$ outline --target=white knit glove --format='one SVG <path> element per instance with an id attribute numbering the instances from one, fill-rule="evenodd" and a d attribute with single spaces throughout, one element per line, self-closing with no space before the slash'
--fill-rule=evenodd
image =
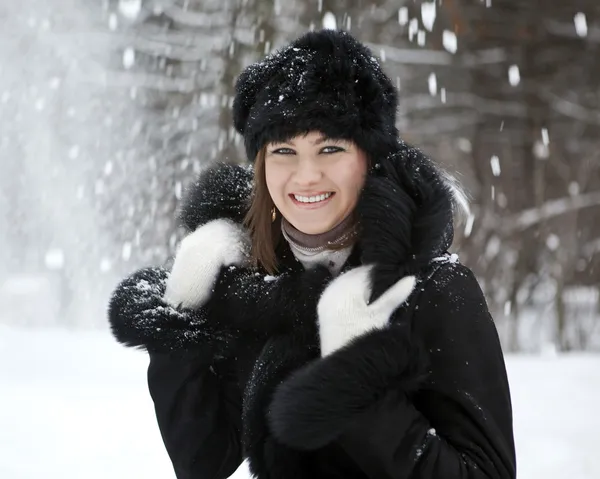
<path id="1" fill-rule="evenodd" d="M 203 225 L 185 237 L 179 246 L 172 269 L 166 284 L 166 289 L 163 299 L 169 304 L 175 307 L 181 306 L 194 309 L 202 306 L 209 300 L 222 266 L 241 265 L 247 261 L 250 247 L 249 235 L 242 225 L 226 219 L 217 219 Z"/>
<path id="2" fill-rule="evenodd" d="M 324 291 L 317 306 L 320 339 L 321 345 L 321 355 L 326 356 L 348 344 L 351 340 L 372 330 L 384 328 L 389 322 L 390 318 L 394 312 L 411 294 L 416 282 L 415 276 L 408 276 L 401 279 L 391 287 L 372 304 L 368 304 L 372 289 L 371 278 L 371 271 L 374 266 L 362 266 L 353 269 L 343 274 L 331 282 Z"/>

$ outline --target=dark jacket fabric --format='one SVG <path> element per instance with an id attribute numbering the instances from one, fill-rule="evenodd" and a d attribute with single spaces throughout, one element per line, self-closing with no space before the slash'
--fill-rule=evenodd
<path id="1" fill-rule="evenodd" d="M 451 190 L 431 162 L 417 151 L 403 144 L 396 155 L 381 161 L 369 175 L 357 209 L 361 227 L 360 238 L 343 270 L 364 264 L 374 264 L 372 301 L 405 275 L 416 275 L 418 283 L 409 300 L 395 312 L 387 327 L 368 332 L 328 356 L 320 357 L 316 309 L 321 292 L 332 279 L 324 266 L 305 271 L 283 240 L 277 248 L 280 270 L 274 278 L 250 268 L 224 267 L 208 304 L 195 310 L 170 307 L 162 299 L 168 272 L 159 268 L 146 268 L 125 279 L 114 291 L 108 310 L 114 336 L 125 345 L 147 349 L 150 355 L 148 381 L 162 437 L 179 479 L 217 479 L 229 477 L 246 457 L 254 474 L 259 479 L 367 478 L 372 479 L 513 479 L 516 475 L 510 394 L 501 347 L 482 292 L 472 272 L 446 252 L 452 240 Z M 204 172 L 188 194 L 182 210 L 183 223 L 191 231 L 218 217 L 241 222 L 248 207 L 252 184 L 252 169 L 231 165 L 219 165 Z"/>

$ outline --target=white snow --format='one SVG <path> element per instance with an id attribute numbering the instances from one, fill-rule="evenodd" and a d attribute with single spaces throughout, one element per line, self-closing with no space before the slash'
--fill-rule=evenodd
<path id="1" fill-rule="evenodd" d="M 118 18 L 116 14 L 115 13 L 111 13 L 109 16 L 109 22 L 108 20 L 109 29 L 112 31 L 116 31 L 118 27 Z"/>
<path id="2" fill-rule="evenodd" d="M 132 246 L 131 242 L 125 242 L 122 247 L 122 251 L 121 256 L 124 261 L 128 261 L 131 257 L 132 251 Z"/>
<path id="3" fill-rule="evenodd" d="M 0 325 L 0 449 L 0 476 L 4 479 L 89 479 L 174 478 L 170 462 L 164 450 L 154 416 L 152 403 L 146 388 L 145 375 L 147 356 L 139 351 L 128 350 L 117 344 L 107 334 L 93 333 L 72 333 L 52 330 L 31 332 L 11 329 Z"/>
<path id="4" fill-rule="evenodd" d="M 408 35 L 409 41 L 412 41 L 414 36 L 418 33 L 419 29 L 418 24 L 418 19 L 416 18 L 412 18 L 409 23 L 408 28 Z"/>
<path id="5" fill-rule="evenodd" d="M 491 158 L 490 162 L 493 175 L 496 177 L 500 176 L 501 172 L 501 170 L 499 158 L 497 155 L 493 155 Z"/>
<path id="6" fill-rule="evenodd" d="M 80 154 L 80 148 L 78 145 L 74 145 L 69 149 L 68 154 L 69 159 L 70 159 L 74 160 L 78 158 Z"/>
<path id="7" fill-rule="evenodd" d="M 553 234 L 549 234 L 547 238 L 546 239 L 546 245 L 550 251 L 556 251 L 560 245 L 560 239 L 557 235 Z"/>
<path id="8" fill-rule="evenodd" d="M 146 384 L 147 357 L 145 353 L 127 349 L 119 345 L 105 332 L 76 333 L 57 330 L 34 330 L 14 329 L 0 324 L 0 475 L 4 479 L 133 479 L 175 479 L 169 459 L 163 447 Z M 600 463 L 597 459 L 597 432 L 600 428 L 600 415 L 596 413 L 600 398 L 600 356 L 578 354 L 561 356 L 508 356 L 507 363 L 512 391 L 519 474 L 519 479 L 591 479 L 600 477 Z"/>
<path id="9" fill-rule="evenodd" d="M 518 66 L 516 65 L 511 65 L 508 70 L 509 82 L 511 86 L 517 86 L 520 82 L 520 71 Z"/>
<path id="10" fill-rule="evenodd" d="M 579 37 L 586 37 L 588 32 L 588 28 L 586 16 L 583 12 L 578 12 L 574 17 L 574 21 L 576 32 Z"/>
<path id="11" fill-rule="evenodd" d="M 64 268 L 65 258 L 64 251 L 58 248 L 54 248 L 47 251 L 44 258 L 46 267 L 51 270 L 58 270 Z"/>
<path id="12" fill-rule="evenodd" d="M 398 12 L 398 23 L 401 25 L 405 25 L 407 24 L 409 19 L 408 12 L 408 8 L 406 7 L 401 7 Z"/>
<path id="13" fill-rule="evenodd" d="M 580 186 L 578 182 L 573 181 L 569 183 L 568 190 L 570 195 L 572 196 L 576 196 L 580 194 Z"/>
<path id="14" fill-rule="evenodd" d="M 62 82 L 60 78 L 58 77 L 54 77 L 50 79 L 49 84 L 50 88 L 54 90 L 58 89 L 60 86 Z"/>
<path id="15" fill-rule="evenodd" d="M 456 34 L 449 30 L 443 30 L 442 43 L 447 52 L 455 54 L 458 48 L 457 42 L 458 43 Z"/>
<path id="16" fill-rule="evenodd" d="M 324 29 L 335 30 L 337 30 L 337 21 L 335 15 L 331 12 L 326 12 L 323 17 L 322 21 L 322 25 Z"/>
<path id="17" fill-rule="evenodd" d="M 118 8 L 120 13 L 126 18 L 131 20 L 135 20 L 141 12 L 142 6 L 142 0 L 119 0 Z"/>
<path id="18" fill-rule="evenodd" d="M 546 143 L 544 138 L 542 138 L 542 141 L 538 140 L 534 143 L 533 152 L 536 157 L 540 159 L 546 159 L 549 157 L 550 151 L 547 143 Z"/>
<path id="19" fill-rule="evenodd" d="M 546 128 L 542 128 L 541 132 L 543 144 L 546 146 L 548 146 L 549 142 L 549 136 L 548 129 Z"/>
<path id="20" fill-rule="evenodd" d="M 108 258 L 102 258 L 99 267 L 101 272 L 105 273 L 111 270 L 112 268 L 112 261 Z"/>
<path id="21" fill-rule="evenodd" d="M 124 68 L 129 69 L 133 67 L 135 63 L 135 51 L 132 47 L 128 47 L 124 50 L 123 55 L 123 64 Z"/>
<path id="22" fill-rule="evenodd" d="M 421 17 L 423 25 L 427 30 L 432 32 L 436 17 L 436 5 L 434 1 L 430 3 L 421 3 Z"/>
<path id="23" fill-rule="evenodd" d="M 434 97 L 437 93 L 437 78 L 435 73 L 431 73 L 428 78 L 428 85 L 429 93 Z"/>

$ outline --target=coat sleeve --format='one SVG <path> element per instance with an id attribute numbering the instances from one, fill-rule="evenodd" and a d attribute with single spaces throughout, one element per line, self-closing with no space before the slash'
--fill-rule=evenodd
<path id="1" fill-rule="evenodd" d="M 154 353 L 168 353 L 178 351 L 201 351 L 206 361 L 228 357 L 235 346 L 237 335 L 219 318 L 210 318 L 206 308 L 193 309 L 172 307 L 163 300 L 167 280 L 169 272 L 162 268 L 151 267 L 138 270 L 120 282 L 111 295 L 108 307 L 108 317 L 112 333 L 119 342 L 129 347 L 141 348 Z"/>
<path id="2" fill-rule="evenodd" d="M 150 353 L 150 363 L 148 371 L 148 382 L 150 393 L 154 403 L 157 420 L 163 441 L 174 468 L 177 479 L 224 479 L 234 472 L 241 462 L 241 396 L 233 381 L 218 369 L 219 364 L 210 368 L 204 359 L 192 354 L 158 353 Z"/>
<path id="3" fill-rule="evenodd" d="M 470 270 L 460 265 L 449 264 L 444 266 L 430 279 L 420 296 L 411 322 L 398 320 L 385 329 L 363 335 L 342 349 L 299 370 L 280 386 L 273 399 L 270 420 L 274 433 L 282 442 L 300 449 L 315 449 L 337 440 L 368 477 L 380 479 L 414 478 L 433 479 L 514 479 L 516 474 L 510 395 L 503 357 L 497 333 L 479 285 Z"/>
<path id="4" fill-rule="evenodd" d="M 146 349 L 150 352 L 168 353 L 172 351 L 202 350 L 209 359 L 224 359 L 231 356 L 237 349 L 240 330 L 276 333 L 288 331 L 313 312 L 320 293 L 331 276 L 326 267 L 319 267 L 296 274 L 285 273 L 275 278 L 266 278 L 253 269 L 231 266 L 222 268 L 210 300 L 204 306 L 196 309 L 176 308 L 166 303 L 163 299 L 169 272 L 162 268 L 144 268 L 125 278 L 113 291 L 108 308 L 108 315 L 111 328 L 116 339 L 126 346 Z M 298 290 L 306 291 L 307 295 L 297 295 Z M 305 301 L 304 296 L 314 298 L 314 301 Z"/>

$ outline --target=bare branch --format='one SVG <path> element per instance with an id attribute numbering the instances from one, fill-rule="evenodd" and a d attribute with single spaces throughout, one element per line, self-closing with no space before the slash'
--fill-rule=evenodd
<path id="1" fill-rule="evenodd" d="M 385 51 L 386 61 L 389 60 L 406 64 L 437 65 L 450 65 L 452 62 L 452 57 L 449 53 L 435 50 L 417 49 L 402 49 L 385 45 L 370 43 L 366 44 L 377 54 L 383 50 Z"/>
<path id="2" fill-rule="evenodd" d="M 163 13 L 177 23 L 191 27 L 219 27 L 223 28 L 228 26 L 228 17 L 221 12 L 212 13 L 208 13 L 186 10 L 177 5 L 171 5 L 163 10 Z"/>
<path id="3" fill-rule="evenodd" d="M 551 33 L 558 36 L 572 38 L 574 39 L 579 38 L 583 41 L 590 41 L 596 43 L 600 43 L 600 28 L 594 27 L 588 27 L 587 36 L 584 38 L 579 37 L 573 23 L 560 22 L 551 20 L 547 20 L 544 24 L 547 30 Z"/>
<path id="4" fill-rule="evenodd" d="M 181 78 L 173 78 L 160 75 L 143 72 L 137 73 L 131 72 L 109 71 L 100 76 L 94 75 L 87 75 L 79 80 L 95 84 L 100 84 L 112 88 L 130 88 L 134 87 L 150 89 L 163 92 L 191 93 L 200 91 L 207 86 L 200 85 L 195 81 L 191 79 Z"/>
<path id="5" fill-rule="evenodd" d="M 595 206 L 600 206 L 600 192 L 593 192 L 573 197 L 565 197 L 547 201 L 539 207 L 531 208 L 503 220 L 504 225 L 503 231 L 521 231 L 541 222 L 564 214 L 572 211 Z"/>
<path id="6" fill-rule="evenodd" d="M 473 67 L 490 64 L 501 63 L 505 62 L 507 59 L 507 54 L 505 48 L 491 48 L 477 51 L 470 54 L 464 54 L 461 60 L 461 65 L 468 67 Z"/>
<path id="7" fill-rule="evenodd" d="M 581 105 L 560 97 L 553 93 L 547 90 L 541 90 L 540 95 L 547 101 L 548 101 L 552 109 L 558 113 L 571 118 L 588 123 L 596 124 L 600 124 L 600 111 L 591 110 Z"/>
<path id="8" fill-rule="evenodd" d="M 438 108 L 471 108 L 476 110 L 481 113 L 485 113 L 505 117 L 515 117 L 524 118 L 527 114 L 526 108 L 522 103 L 514 102 L 501 101 L 484 98 L 468 93 L 447 93 L 446 98 L 446 102 L 442 103 L 439 97 L 435 97 L 423 94 L 419 95 L 412 95 L 402 100 L 401 105 L 402 112 L 409 113 Z"/>

